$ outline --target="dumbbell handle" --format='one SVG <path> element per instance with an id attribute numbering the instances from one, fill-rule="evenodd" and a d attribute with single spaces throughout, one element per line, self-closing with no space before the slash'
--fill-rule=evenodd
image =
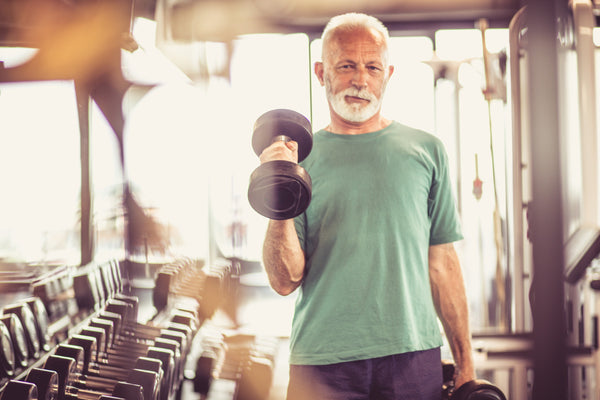
<path id="1" fill-rule="evenodd" d="M 273 138 L 272 143 L 274 143 L 278 141 L 288 142 L 291 141 L 291 138 L 285 135 L 278 135 Z"/>

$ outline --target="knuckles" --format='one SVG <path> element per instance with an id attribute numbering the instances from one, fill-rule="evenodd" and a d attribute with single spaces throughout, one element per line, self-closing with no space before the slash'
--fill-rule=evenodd
<path id="1" fill-rule="evenodd" d="M 278 160 L 288 161 L 296 163 L 298 159 L 297 144 L 289 142 L 287 143 L 280 141 L 278 141 L 265 148 L 261 154 L 259 158 L 260 158 L 261 164 L 266 162 Z"/>

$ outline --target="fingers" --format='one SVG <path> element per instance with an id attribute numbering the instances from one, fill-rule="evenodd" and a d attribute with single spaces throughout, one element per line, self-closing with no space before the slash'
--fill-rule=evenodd
<path id="1" fill-rule="evenodd" d="M 280 160 L 289 161 L 294 163 L 298 163 L 298 146 L 297 142 L 293 141 L 283 142 L 285 141 L 276 141 L 265 149 L 261 154 L 260 157 L 261 164 L 269 161 Z"/>
<path id="2" fill-rule="evenodd" d="M 464 374 L 459 372 L 455 375 L 454 379 L 455 383 L 454 390 L 456 390 L 461 386 L 466 383 L 477 378 L 474 374 Z"/>

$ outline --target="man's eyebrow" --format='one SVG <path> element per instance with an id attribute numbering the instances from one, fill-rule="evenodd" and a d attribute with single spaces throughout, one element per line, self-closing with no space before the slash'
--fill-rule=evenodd
<path id="1" fill-rule="evenodd" d="M 342 59 L 344 60 L 339 60 L 339 61 L 335 63 L 335 65 L 344 64 L 350 63 L 351 64 L 356 64 L 356 62 L 350 59 Z"/>

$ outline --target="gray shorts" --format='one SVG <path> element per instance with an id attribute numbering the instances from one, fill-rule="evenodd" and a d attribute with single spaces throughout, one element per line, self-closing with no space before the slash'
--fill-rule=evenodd
<path id="1" fill-rule="evenodd" d="M 291 365 L 287 396 L 287 400 L 440 400 L 442 395 L 442 370 L 440 348 L 429 350 L 405 353 L 376 358 L 325 365 Z"/>

